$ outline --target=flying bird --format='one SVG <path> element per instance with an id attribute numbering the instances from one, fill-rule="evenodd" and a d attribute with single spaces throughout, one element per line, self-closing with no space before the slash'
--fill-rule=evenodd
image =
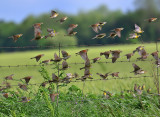
<path id="1" fill-rule="evenodd" d="M 153 22 L 157 20 L 157 18 L 148 18 L 150 19 L 146 19 L 143 21 L 148 21 L 149 23 Z"/>
<path id="2" fill-rule="evenodd" d="M 135 28 L 134 32 L 137 33 L 143 33 L 144 31 L 136 24 L 135 23 Z"/>
<path id="3" fill-rule="evenodd" d="M 55 18 L 59 15 L 56 11 L 52 10 L 51 13 L 50 19 L 51 18 Z"/>
<path id="4" fill-rule="evenodd" d="M 10 75 L 5 77 L 6 80 L 13 80 L 13 78 L 14 74 L 12 74 Z"/>
<path id="5" fill-rule="evenodd" d="M 116 28 L 110 31 L 115 31 L 118 37 L 121 38 L 121 31 L 125 29 L 123 28 Z M 111 35 L 116 35 L 114 33 Z"/>
<path id="6" fill-rule="evenodd" d="M 102 59 L 99 57 L 97 57 L 91 60 L 93 60 L 93 63 L 95 63 L 100 60 Z"/>
<path id="7" fill-rule="evenodd" d="M 27 85 L 28 85 L 29 82 L 32 77 L 33 76 L 28 76 L 21 79 L 24 79 Z"/>
<path id="8" fill-rule="evenodd" d="M 101 51 L 100 56 L 104 55 L 106 59 L 108 59 L 111 52 L 112 51 L 104 51 L 106 52 L 102 52 Z"/>
<path id="9" fill-rule="evenodd" d="M 94 30 L 97 34 L 99 31 L 100 30 L 101 30 L 103 25 L 104 25 L 108 22 L 98 22 L 98 23 L 90 25 L 91 28 L 92 26 L 93 32 Z"/>
<path id="10" fill-rule="evenodd" d="M 89 69 L 91 66 L 90 60 L 88 58 L 85 62 L 85 66 L 81 68 L 80 69 L 80 70 L 85 69 Z"/>
<path id="11" fill-rule="evenodd" d="M 119 50 L 116 50 L 112 51 L 111 49 L 112 59 L 112 63 L 115 63 L 118 58 L 120 57 L 120 53 L 123 51 Z"/>
<path id="12" fill-rule="evenodd" d="M 54 31 L 56 30 L 50 29 L 48 27 L 47 32 L 49 32 L 45 37 L 46 40 L 48 37 L 52 37 L 51 38 L 56 36 L 58 33 L 59 32 Z"/>
<path id="13" fill-rule="evenodd" d="M 17 35 L 13 35 L 7 38 L 13 38 L 14 43 L 15 42 L 24 34 L 15 34 Z"/>
<path id="14" fill-rule="evenodd" d="M 121 72 L 116 72 L 109 74 L 113 77 L 119 77 L 119 73 Z"/>
<path id="15" fill-rule="evenodd" d="M 66 16 L 64 17 L 63 17 L 55 22 L 60 22 L 60 24 L 61 24 L 69 18 Z"/>
<path id="16" fill-rule="evenodd" d="M 131 57 L 135 54 L 133 53 L 129 53 L 124 56 L 126 56 L 128 61 L 130 61 Z"/>
<path id="17" fill-rule="evenodd" d="M 142 35 L 138 35 L 137 33 L 132 33 L 128 35 L 130 36 L 125 40 L 132 39 L 136 39 L 140 37 Z"/>
<path id="18" fill-rule="evenodd" d="M 151 54 L 157 61 L 159 59 L 158 55 L 158 51 L 154 51 L 156 52 L 152 52 Z"/>
<path id="19" fill-rule="evenodd" d="M 99 34 L 92 38 L 93 39 L 101 39 L 105 37 L 106 35 L 106 33 L 103 33 Z"/>
<path id="20" fill-rule="evenodd" d="M 134 75 L 140 74 L 144 74 L 146 72 L 143 70 L 138 66 L 134 63 L 132 65 L 134 69 L 135 70 L 129 73 L 135 72 L 134 73 L 136 74 Z"/>
<path id="21" fill-rule="evenodd" d="M 106 79 L 108 77 L 110 72 L 105 74 L 97 73 L 95 74 L 99 75 L 101 78 Z"/>
<path id="22" fill-rule="evenodd" d="M 30 58 L 31 59 L 36 59 L 37 63 L 41 58 L 42 56 L 43 58 L 44 54 L 39 54 L 41 55 L 38 55 L 34 57 Z"/>
<path id="23" fill-rule="evenodd" d="M 63 49 L 61 52 L 64 60 L 66 60 L 70 58 L 72 56 L 70 55 L 65 51 Z"/>
<path id="24" fill-rule="evenodd" d="M 84 61 L 88 60 L 88 54 L 87 56 L 88 49 L 84 49 L 86 50 L 82 50 L 77 53 L 74 54 L 79 55 L 80 55 Z"/>
<path id="25" fill-rule="evenodd" d="M 67 30 L 68 36 L 73 30 L 73 29 L 77 27 L 79 25 L 77 24 L 70 24 L 68 29 Z"/>
<path id="26" fill-rule="evenodd" d="M 114 39 L 117 35 L 117 33 L 113 32 L 111 32 L 107 38 L 111 38 L 110 37 Z"/>

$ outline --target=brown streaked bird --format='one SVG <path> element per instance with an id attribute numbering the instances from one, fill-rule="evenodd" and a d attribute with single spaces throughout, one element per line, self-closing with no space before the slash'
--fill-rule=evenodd
<path id="1" fill-rule="evenodd" d="M 72 31 L 68 34 L 63 36 L 73 36 L 77 34 L 77 32 Z"/>
<path id="2" fill-rule="evenodd" d="M 135 28 L 134 32 L 137 33 L 143 33 L 144 31 L 136 24 L 135 23 Z"/>
<path id="3" fill-rule="evenodd" d="M 14 74 L 12 74 L 10 75 L 5 77 L 6 80 L 13 80 L 13 78 Z"/>
<path id="4" fill-rule="evenodd" d="M 133 53 L 129 53 L 124 56 L 126 56 L 128 61 L 130 61 L 131 57 L 135 54 Z"/>
<path id="5" fill-rule="evenodd" d="M 88 58 L 85 62 L 85 66 L 81 68 L 80 69 L 80 70 L 85 69 L 87 68 L 88 70 L 91 66 L 91 64 L 89 59 Z"/>
<path id="6" fill-rule="evenodd" d="M 117 33 L 113 32 L 111 32 L 107 38 L 111 38 L 110 37 L 114 39 L 117 35 Z"/>
<path id="7" fill-rule="evenodd" d="M 39 54 L 41 55 L 38 55 L 34 57 L 33 57 L 29 59 L 34 59 L 35 58 L 37 62 L 41 59 L 42 56 L 43 58 L 44 54 Z"/>
<path id="8" fill-rule="evenodd" d="M 115 31 L 118 37 L 121 38 L 121 31 L 125 29 L 123 28 L 116 28 L 110 31 Z"/>
<path id="9" fill-rule="evenodd" d="M 138 35 L 137 33 L 132 33 L 128 35 L 130 36 L 125 40 L 132 39 L 136 39 L 140 37 L 142 35 Z"/>
<path id="10" fill-rule="evenodd" d="M 74 77 L 76 76 L 71 73 L 66 73 L 66 77 L 62 79 L 62 82 L 69 83 L 71 83 L 69 82 L 73 79 L 71 78 L 76 78 Z"/>
<path id="11" fill-rule="evenodd" d="M 143 84 L 141 88 L 141 90 L 144 90 L 145 89 L 145 85 Z"/>
<path id="12" fill-rule="evenodd" d="M 52 73 L 52 80 L 49 80 L 49 83 L 56 83 L 60 82 L 60 78 L 56 75 L 54 74 L 56 73 Z"/>
<path id="13" fill-rule="evenodd" d="M 151 54 L 157 61 L 159 59 L 158 55 L 158 51 L 154 51 L 156 52 L 152 52 Z"/>
<path id="14" fill-rule="evenodd" d="M 27 85 L 28 85 L 29 82 L 32 77 L 33 76 L 27 76 L 21 79 L 24 79 Z"/>
<path id="15" fill-rule="evenodd" d="M 25 103 L 30 101 L 32 99 L 25 97 L 21 97 L 21 101 L 18 102 L 21 102 Z"/>
<path id="16" fill-rule="evenodd" d="M 140 50 L 138 50 L 138 52 L 141 57 L 140 57 L 136 59 L 142 60 L 147 59 L 148 55 L 149 55 L 144 48 Z"/>
<path id="17" fill-rule="evenodd" d="M 45 60 L 44 61 L 43 60 L 41 64 L 40 62 L 41 65 L 43 63 L 44 64 L 49 64 L 51 60 Z"/>
<path id="18" fill-rule="evenodd" d="M 53 103 L 55 101 L 55 97 L 59 95 L 58 93 L 52 93 L 51 95 L 50 93 L 50 98 Z"/>
<path id="19" fill-rule="evenodd" d="M 52 10 L 51 13 L 50 19 L 51 18 L 55 18 L 59 15 L 56 11 Z"/>
<path id="20" fill-rule="evenodd" d="M 62 69 L 59 70 L 67 70 L 70 66 L 67 65 L 69 64 L 65 61 L 63 61 L 62 64 Z"/>
<path id="21" fill-rule="evenodd" d="M 106 33 L 103 33 L 99 34 L 92 38 L 93 39 L 101 39 L 105 37 L 106 35 Z"/>
<path id="22" fill-rule="evenodd" d="M 28 89 L 26 85 L 18 83 L 20 84 L 18 84 L 19 88 L 21 88 L 23 90 L 27 91 Z"/>
<path id="23" fill-rule="evenodd" d="M 54 60 L 52 59 L 50 60 L 55 62 L 59 62 L 63 59 L 61 58 L 55 53 L 54 54 Z"/>
<path id="24" fill-rule="evenodd" d="M 135 75 L 140 74 L 144 74 L 146 71 L 143 70 L 138 66 L 134 63 L 132 65 L 134 69 L 135 70 L 129 73 L 133 73 L 134 71 Z"/>
<path id="25" fill-rule="evenodd" d="M 13 40 L 15 43 L 18 39 L 19 38 L 24 34 L 15 34 L 17 35 L 13 35 L 7 38 L 13 38 Z"/>
<path id="26" fill-rule="evenodd" d="M 93 31 L 97 33 L 99 32 L 99 27 L 98 29 L 99 23 L 95 23 L 97 24 L 93 24 L 89 26 L 92 27 Z"/>
<path id="27" fill-rule="evenodd" d="M 138 52 L 144 49 L 144 46 L 140 46 L 136 48 L 133 52 L 134 53 L 137 51 Z"/>
<path id="28" fill-rule="evenodd" d="M 67 33 L 70 34 L 73 30 L 75 28 L 79 25 L 77 24 L 70 24 L 68 30 L 67 28 Z"/>
<path id="29" fill-rule="evenodd" d="M 121 72 L 116 72 L 109 74 L 113 76 L 111 77 L 119 77 L 119 73 Z"/>
<path id="30" fill-rule="evenodd" d="M 106 52 L 102 52 L 101 51 L 100 56 L 104 55 L 106 59 L 108 59 L 111 52 L 112 51 L 104 51 Z"/>
<path id="31" fill-rule="evenodd" d="M 134 87 L 134 92 L 136 92 L 138 88 L 137 84 L 135 84 Z"/>
<path id="32" fill-rule="evenodd" d="M 95 63 L 100 60 L 102 59 L 99 57 L 97 57 L 91 60 L 93 60 L 93 63 Z"/>
<path id="33" fill-rule="evenodd" d="M 70 58 L 72 56 L 70 55 L 65 51 L 63 49 L 61 52 L 64 60 L 66 60 Z"/>
<path id="34" fill-rule="evenodd" d="M 110 50 L 112 55 L 112 63 L 115 63 L 118 58 L 120 57 L 120 53 L 123 51 L 119 50 L 113 50 L 115 51 Z"/>
<path id="35" fill-rule="evenodd" d="M 64 17 L 63 17 L 55 22 L 60 22 L 60 24 L 61 24 L 69 18 L 66 16 Z"/>
<path id="36" fill-rule="evenodd" d="M 150 19 L 146 19 L 143 21 L 148 21 L 149 23 L 153 22 L 157 20 L 157 18 L 148 18 Z"/>
<path id="37" fill-rule="evenodd" d="M 149 88 L 148 90 L 147 88 L 147 93 L 151 93 L 151 88 Z"/>
<path id="38" fill-rule="evenodd" d="M 75 80 L 80 80 L 85 81 L 87 78 L 92 79 L 94 78 L 90 77 L 93 75 L 90 73 L 90 69 L 86 68 L 84 72 L 84 76 L 83 76 L 80 78 L 79 78 Z"/>
<path id="39" fill-rule="evenodd" d="M 9 96 L 8 97 L 9 93 L 3 93 L 3 97 L 8 98 Z"/>
<path id="40" fill-rule="evenodd" d="M 58 33 L 59 32 L 54 31 L 56 30 L 50 29 L 48 27 L 47 32 L 49 32 L 48 35 L 45 36 L 45 40 L 46 39 L 49 37 L 51 37 L 51 38 L 56 36 Z"/>
<path id="41" fill-rule="evenodd" d="M 106 79 L 108 77 L 110 72 L 105 74 L 97 73 L 95 74 L 99 75 L 101 78 Z"/>
<path id="42" fill-rule="evenodd" d="M 74 54 L 79 55 L 80 55 L 84 61 L 88 60 L 88 54 L 87 56 L 88 49 L 84 49 L 86 50 L 82 50 Z"/>

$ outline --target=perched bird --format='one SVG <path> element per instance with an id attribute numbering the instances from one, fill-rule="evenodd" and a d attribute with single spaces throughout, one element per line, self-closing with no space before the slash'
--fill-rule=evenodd
<path id="1" fill-rule="evenodd" d="M 148 18 L 150 19 L 146 19 L 143 21 L 148 21 L 149 23 L 153 22 L 157 20 L 157 18 Z"/>
<path id="2" fill-rule="evenodd" d="M 101 58 L 99 57 L 97 57 L 91 60 L 93 60 L 93 63 L 95 63 L 99 60 L 101 60 Z"/>
<path id="3" fill-rule="evenodd" d="M 70 24 L 68 30 L 67 28 L 68 36 L 73 30 L 73 29 L 77 27 L 79 25 L 77 24 Z"/>
<path id="4" fill-rule="evenodd" d="M 62 64 L 62 69 L 59 70 L 65 70 L 69 68 L 68 63 L 65 61 L 63 61 Z"/>
<path id="5" fill-rule="evenodd" d="M 110 31 L 115 31 L 118 37 L 121 38 L 121 31 L 125 28 L 116 28 Z M 113 33 L 113 35 L 114 35 L 114 34 Z"/>
<path id="6" fill-rule="evenodd" d="M 142 93 L 142 87 L 140 85 L 136 91 L 138 95 L 141 95 Z"/>
<path id="7" fill-rule="evenodd" d="M 27 86 L 19 83 L 18 85 L 19 87 L 20 88 L 26 91 L 28 90 Z"/>
<path id="8" fill-rule="evenodd" d="M 60 24 L 61 24 L 69 18 L 66 16 L 64 17 L 63 17 L 55 22 L 60 22 Z"/>
<path id="9" fill-rule="evenodd" d="M 128 61 L 130 61 L 131 57 L 135 54 L 133 53 L 129 53 L 124 56 L 126 56 Z"/>
<path id="10" fill-rule="evenodd" d="M 108 77 L 110 72 L 105 74 L 97 73 L 95 74 L 99 75 L 101 78 L 106 79 Z"/>
<path id="11" fill-rule="evenodd" d="M 59 95 L 58 93 L 52 93 L 51 95 L 50 93 L 50 98 L 53 103 L 55 101 L 55 97 Z"/>
<path id="12" fill-rule="evenodd" d="M 47 32 L 49 32 L 48 35 L 45 36 L 45 40 L 46 39 L 49 37 L 54 37 L 59 33 L 55 31 L 56 30 L 50 29 L 48 27 Z"/>
<path id="13" fill-rule="evenodd" d="M 104 55 L 106 59 L 108 59 L 111 52 L 112 51 L 104 51 L 106 52 L 102 52 L 101 51 L 100 56 Z"/>
<path id="14" fill-rule="evenodd" d="M 135 28 L 134 32 L 137 33 L 143 33 L 144 31 L 136 24 L 135 23 Z"/>
<path id="15" fill-rule="evenodd" d="M 112 63 L 115 63 L 118 58 L 120 57 L 120 53 L 123 52 L 121 50 L 117 50 L 111 51 L 110 49 L 112 56 Z"/>
<path id="16" fill-rule="evenodd" d="M 79 78 L 75 80 L 80 80 L 85 81 L 87 78 L 92 79 L 94 78 L 90 77 L 93 75 L 90 73 L 90 69 L 86 68 L 84 72 L 84 76 L 83 76 L 80 78 Z"/>
<path id="17" fill-rule="evenodd" d="M 141 90 L 144 90 L 145 89 L 145 85 L 143 84 L 141 88 Z"/>
<path id="18" fill-rule="evenodd" d="M 81 68 L 80 69 L 80 70 L 85 69 L 87 68 L 88 70 L 91 66 L 91 64 L 89 59 L 88 58 L 85 62 L 85 66 Z"/>
<path id="19" fill-rule="evenodd" d="M 5 77 L 6 80 L 13 80 L 13 78 L 14 74 L 12 74 L 10 75 Z"/>
<path id="20" fill-rule="evenodd" d="M 38 55 L 34 57 L 30 58 L 30 59 L 34 59 L 35 58 L 37 62 L 41 59 L 40 58 L 44 56 L 44 54 L 39 54 L 41 55 Z"/>
<path id="21" fill-rule="evenodd" d="M 142 35 L 138 35 L 137 33 L 131 33 L 133 34 L 129 34 L 129 37 L 125 40 L 132 39 L 136 39 Z"/>
<path id="22" fill-rule="evenodd" d="M 27 85 L 28 85 L 29 82 L 32 77 L 33 76 L 28 76 L 21 79 L 24 79 Z"/>
<path id="23" fill-rule="evenodd" d="M 117 36 L 117 33 L 113 32 L 111 32 L 107 38 L 111 38 L 109 37 L 114 38 Z"/>
<path id="24" fill-rule="evenodd" d="M 159 59 L 155 61 L 155 63 L 157 66 L 158 68 L 160 65 L 160 59 Z"/>
<path id="25" fill-rule="evenodd" d="M 148 90 L 147 88 L 147 93 L 151 93 L 151 88 L 149 88 Z"/>
<path id="26" fill-rule="evenodd" d="M 18 102 L 22 102 L 25 103 L 30 101 L 32 99 L 25 97 L 21 97 L 22 100 Z"/>
<path id="27" fill-rule="evenodd" d="M 15 43 L 18 39 L 19 38 L 24 34 L 15 34 L 17 35 L 13 35 L 7 38 L 13 38 L 13 40 Z"/>
<path id="28" fill-rule="evenodd" d="M 71 78 L 76 78 L 74 77 L 76 76 L 71 73 L 67 73 L 65 78 L 62 79 L 62 82 L 69 83 L 71 83 L 69 82 L 73 79 Z"/>
<path id="29" fill-rule="evenodd" d="M 65 51 L 63 49 L 61 52 L 64 60 L 66 60 L 70 58 L 72 56 L 70 55 Z"/>
<path id="30" fill-rule="evenodd" d="M 51 13 L 50 19 L 51 18 L 55 18 L 59 15 L 56 11 L 52 10 Z"/>
<path id="31" fill-rule="evenodd" d="M 102 33 L 100 34 L 99 34 L 92 38 L 93 39 L 97 39 L 95 38 L 100 39 L 101 39 L 105 37 L 106 35 L 106 33 Z"/>
<path id="32" fill-rule="evenodd" d="M 119 73 L 121 72 L 116 72 L 109 74 L 113 76 L 111 77 L 119 77 Z"/>
<path id="33" fill-rule="evenodd" d="M 73 36 L 77 34 L 77 32 L 72 31 L 70 32 L 69 33 L 69 34 L 63 36 Z"/>
<path id="34" fill-rule="evenodd" d="M 49 83 L 54 82 L 52 83 L 56 83 L 60 82 L 60 78 L 56 75 L 53 73 L 52 74 L 52 80 L 49 81 Z"/>
<path id="35" fill-rule="evenodd" d="M 8 98 L 9 97 L 9 93 L 3 93 L 3 97 Z"/>
<path id="36" fill-rule="evenodd" d="M 130 72 L 130 73 L 134 72 L 136 74 L 134 75 L 140 74 L 144 74 L 146 72 L 143 70 L 138 66 L 134 63 L 131 65 L 134 67 L 134 71 Z"/>
<path id="37" fill-rule="evenodd" d="M 58 56 L 55 52 L 54 55 L 54 60 L 52 59 L 50 60 L 55 62 L 59 62 L 63 59 L 59 57 Z"/>
<path id="38" fill-rule="evenodd" d="M 84 61 L 88 60 L 88 54 L 87 56 L 88 49 L 84 49 L 86 50 L 82 50 L 74 54 L 79 55 L 80 55 Z"/>
<path id="39" fill-rule="evenodd" d="M 159 59 L 158 55 L 158 51 L 154 51 L 156 52 L 152 52 L 151 54 L 157 61 Z"/>
<path id="40" fill-rule="evenodd" d="M 137 84 L 135 84 L 134 87 L 134 92 L 136 92 L 138 88 Z"/>

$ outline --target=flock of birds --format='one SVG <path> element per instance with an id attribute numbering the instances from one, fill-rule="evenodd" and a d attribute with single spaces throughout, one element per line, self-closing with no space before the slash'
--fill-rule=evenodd
<path id="1" fill-rule="evenodd" d="M 44 23 L 36 23 L 33 25 L 34 29 L 34 37 L 31 41 L 35 40 L 39 40 L 43 38 L 47 39 L 49 37 L 54 37 L 59 33 L 57 32 L 53 29 L 47 28 L 47 30 L 48 34 L 44 36 L 42 34 L 41 25 Z M 133 30 L 133 33 L 129 34 L 129 37 L 125 40 L 132 39 L 136 39 L 141 36 L 140 34 L 144 32 L 136 23 L 135 26 L 135 30 Z M 92 28 L 94 32 L 99 33 L 100 30 L 102 30 L 102 27 L 108 22 L 98 22 L 89 26 Z M 110 38 L 115 38 L 117 35 L 120 39 L 121 37 L 121 32 L 124 28 L 120 27 L 122 28 L 116 28 L 112 30 L 110 31 L 112 31 L 107 38 L 112 37 Z M 70 24 L 67 30 L 67 35 L 64 36 L 72 36 L 77 34 L 78 33 L 73 30 L 78 27 L 78 24 Z M 15 34 L 17 35 L 13 35 L 7 38 L 13 38 L 14 42 L 15 42 L 24 34 Z M 50 18 L 54 19 L 59 16 L 59 12 L 58 14 L 57 12 L 52 10 L 51 13 L 51 14 Z M 106 35 L 106 33 L 101 33 L 92 38 L 93 39 L 100 39 L 105 37 Z M 61 24 L 69 18 L 66 16 L 65 16 L 61 18 L 56 21 L 56 22 L 60 22 L 60 24 Z M 152 22 L 157 20 L 157 18 L 148 18 L 150 19 L 146 19 L 145 21 Z"/>
<path id="2" fill-rule="evenodd" d="M 84 50 L 82 50 L 74 54 L 78 55 L 82 56 L 81 57 L 84 61 L 84 67 L 80 68 L 80 70 L 84 69 L 84 75 L 80 77 L 79 77 L 77 73 L 73 74 L 71 73 L 67 73 L 65 78 L 61 79 L 56 75 L 53 72 L 52 76 L 52 80 L 48 81 L 42 83 L 41 86 L 45 86 L 48 83 L 53 83 L 51 82 L 57 83 L 62 82 L 68 83 L 74 78 L 76 78 L 76 80 L 80 80 L 84 81 L 88 78 L 93 80 L 92 75 L 90 72 L 90 70 L 92 63 L 95 63 L 101 59 L 100 57 L 93 58 L 92 61 L 93 61 L 91 64 L 90 60 L 87 55 L 88 49 Z M 31 41 L 35 40 L 39 40 L 43 38 L 47 39 L 49 37 L 53 37 L 57 35 L 59 33 L 52 29 L 47 29 L 48 34 L 46 36 L 42 36 L 42 34 L 41 25 L 44 23 L 36 23 L 33 25 L 34 29 L 34 37 Z M 59 70 L 65 70 L 69 68 L 67 61 L 71 56 L 65 51 L 63 50 L 61 51 L 63 58 L 59 57 L 55 52 L 54 57 L 54 59 L 45 60 L 40 63 L 41 64 L 47 64 L 53 61 L 53 62 L 57 63 L 63 60 L 62 64 L 62 68 Z M 127 60 L 130 61 L 131 57 L 136 53 L 134 52 L 138 52 L 140 56 L 140 57 L 136 59 L 141 60 L 145 60 L 150 54 L 147 53 L 144 47 L 145 46 L 139 46 L 131 53 L 126 54 Z M 101 51 L 100 56 L 104 55 L 106 59 L 111 59 L 112 59 L 112 63 L 115 63 L 120 56 L 121 50 L 110 50 L 108 51 L 102 52 Z M 136 23 L 135 25 L 135 29 L 133 33 L 129 34 L 129 37 L 126 39 L 136 39 L 141 36 L 140 34 L 144 32 Z M 110 38 L 115 38 L 117 35 L 120 39 L 121 37 L 121 31 L 125 29 L 123 28 L 116 28 L 112 30 L 110 31 L 112 31 L 107 38 L 112 37 Z M 98 33 L 107 22 L 98 22 L 98 23 L 90 25 L 94 32 Z M 67 35 L 64 36 L 71 36 L 76 35 L 77 32 L 74 31 L 75 28 L 78 27 L 78 24 L 70 24 L 67 30 Z M 146 72 L 137 65 L 134 62 L 132 65 L 134 69 L 131 73 L 134 73 L 135 75 L 139 74 L 143 74 Z M 21 79 L 25 80 L 25 84 L 20 84 L 19 82 L 19 88 L 24 89 L 22 90 L 27 90 L 27 86 L 32 76 L 28 76 Z M 101 78 L 105 79 L 110 75 L 113 77 L 119 77 L 119 72 L 117 72 L 111 73 L 110 72 L 105 74 L 97 73 Z M 13 75 L 7 76 L 5 77 L 6 83 L 5 81 L 6 86 L 5 87 L 1 87 L 0 91 L 2 91 L 6 89 L 11 87 L 7 80 L 13 80 L 14 73 Z M 152 53 L 151 54 L 154 58 L 156 60 L 155 64 L 156 64 L 158 68 L 160 65 L 160 60 L 158 56 L 158 51 Z M 101 33 L 92 38 L 93 39 L 100 39 L 105 37 L 107 33 Z M 24 34 L 17 34 L 9 37 L 9 38 L 13 38 L 14 42 L 15 42 Z M 55 11 L 51 11 L 51 16 L 49 17 L 54 19 L 54 18 L 58 17 L 59 14 Z M 32 59 L 36 59 L 37 63 L 44 55 L 45 54 L 41 54 L 31 58 Z M 65 16 L 56 21 L 61 23 L 59 24 L 61 24 L 69 18 Z M 157 18 L 150 18 L 146 21 L 151 22 L 157 20 Z M 109 57 L 111 53 L 112 57 L 110 58 Z M 27 98 L 23 99 L 26 100 L 26 99 Z"/>

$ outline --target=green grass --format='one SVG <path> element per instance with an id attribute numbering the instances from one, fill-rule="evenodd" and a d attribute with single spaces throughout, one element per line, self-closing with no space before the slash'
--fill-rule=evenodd
<path id="1" fill-rule="evenodd" d="M 61 49 L 67 51 L 70 55 L 71 53 L 71 57 L 67 62 L 72 67 L 65 71 L 65 73 L 73 73 L 77 72 L 81 77 L 83 74 L 84 70 L 79 70 L 79 68 L 84 66 L 85 65 L 81 64 L 76 65 L 72 64 L 69 63 L 81 62 L 84 62 L 82 58 L 80 56 L 76 56 L 75 53 L 78 52 L 83 49 L 89 49 L 88 54 L 88 58 L 92 59 L 99 56 L 100 52 L 102 52 L 110 50 L 115 50 L 119 49 L 123 51 L 120 56 L 122 56 L 116 61 L 127 61 L 126 57 L 124 55 L 128 53 L 131 53 L 134 49 L 143 44 L 131 44 L 127 45 L 110 45 L 102 46 L 86 47 L 68 48 L 66 47 Z M 114 92 L 118 92 L 125 89 L 131 89 L 134 84 L 136 83 L 140 85 L 145 84 L 147 88 L 148 87 L 152 87 L 152 89 L 155 93 L 155 90 L 153 82 L 153 78 L 149 78 L 131 79 L 118 80 L 100 81 L 86 82 L 85 85 L 84 92 L 89 92 L 99 94 L 101 93 L 100 89 L 104 90 L 108 90 Z M 30 59 L 30 58 L 39 54 L 45 54 L 45 55 L 41 60 L 52 59 L 55 52 L 58 54 L 58 49 L 49 49 L 51 50 L 30 51 L 23 52 L 1 53 L 0 62 L 1 60 L 1 66 L 6 65 L 36 65 L 40 64 L 35 61 L 36 60 Z M 92 65 L 91 72 L 93 76 L 94 79 L 99 79 L 100 77 L 96 75 L 97 72 L 101 73 L 112 72 L 120 72 L 120 77 L 123 77 L 134 76 L 134 74 L 129 72 L 133 71 L 132 62 L 122 63 L 117 62 L 117 63 L 112 64 L 112 63 L 105 64 L 107 63 L 96 63 Z M 22 78 L 26 76 L 33 76 L 33 79 L 31 79 L 30 83 L 40 83 L 44 80 L 43 79 L 39 72 L 40 68 L 39 66 L 33 67 L 29 66 L 27 67 L 23 66 L 25 67 L 16 67 L 6 68 L 4 67 L 0 68 L 1 72 L 1 77 L 0 81 L 2 81 L 4 77 L 11 74 L 15 74 L 14 79 L 18 79 Z M 140 66 L 140 67 L 148 72 L 145 75 L 151 75 L 152 67 L 152 62 L 137 61 L 136 64 Z M 150 53 L 156 51 L 156 45 L 153 43 L 146 44 L 148 43 L 144 44 L 142 45 L 144 45 L 147 52 Z M 83 83 L 77 82 L 78 83 L 74 83 L 68 84 L 68 87 L 61 88 L 60 90 L 66 91 L 66 90 L 69 86 L 73 84 L 77 86 L 82 89 Z M 52 66 L 46 66 L 46 68 L 50 75 L 56 71 L 53 69 L 54 65 Z M 111 59 L 106 60 L 104 56 L 101 56 L 101 58 L 100 62 L 111 62 Z M 135 61 L 137 57 L 139 57 L 138 53 L 136 53 L 131 59 L 131 61 Z M 150 60 L 154 58 L 150 55 L 149 54 L 148 60 Z M 14 85 L 18 82 L 13 82 Z"/>

